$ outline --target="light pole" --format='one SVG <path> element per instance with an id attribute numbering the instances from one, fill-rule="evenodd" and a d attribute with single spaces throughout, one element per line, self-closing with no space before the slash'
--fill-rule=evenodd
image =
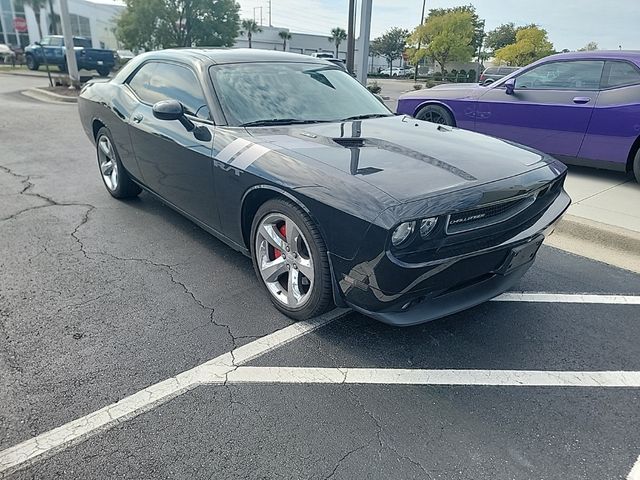
<path id="1" fill-rule="evenodd" d="M 421 19 L 420 23 L 420 27 L 422 26 L 424 21 L 425 11 L 426 0 L 423 0 L 422 7 Z M 418 73 L 419 65 L 419 60 L 416 60 L 414 75 L 414 81 L 417 82 Z M 421 47 L 420 36 L 418 36 L 417 54 L 419 51 Z"/>
<path id="2" fill-rule="evenodd" d="M 80 79 L 77 64 L 70 19 L 67 0 L 59 0 L 61 21 L 65 47 L 67 70 L 73 87 L 78 88 L 80 84 Z"/>
<path id="3" fill-rule="evenodd" d="M 350 74 L 354 72 L 355 37 L 355 18 L 356 0 L 349 0 L 348 24 L 347 37 L 347 50 L 346 67 Z"/>

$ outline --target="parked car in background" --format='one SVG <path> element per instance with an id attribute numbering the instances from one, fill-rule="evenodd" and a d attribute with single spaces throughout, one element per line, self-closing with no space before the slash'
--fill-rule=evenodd
<path id="1" fill-rule="evenodd" d="M 324 60 L 325 60 L 336 66 L 342 70 L 346 72 L 347 70 L 346 65 L 344 60 L 335 58 L 324 58 Z"/>
<path id="2" fill-rule="evenodd" d="M 488 85 L 516 71 L 522 67 L 516 66 L 501 66 L 497 67 L 489 67 L 484 70 L 480 76 L 479 83 L 483 85 Z"/>
<path id="3" fill-rule="evenodd" d="M 16 53 L 8 45 L 4 44 L 0 44 L 0 59 L 3 63 L 7 64 L 11 64 L 15 63 Z"/>
<path id="4" fill-rule="evenodd" d="M 405 76 L 409 74 L 410 74 L 410 70 L 403 67 L 393 67 L 392 69 L 388 68 L 381 70 L 379 73 L 383 75 L 396 76 Z"/>
<path id="5" fill-rule="evenodd" d="M 115 51 L 114 50 L 114 54 L 116 65 L 119 69 L 123 66 L 136 56 L 131 50 L 119 49 Z"/>
<path id="6" fill-rule="evenodd" d="M 60 35 L 51 35 L 43 38 L 39 44 L 32 44 L 25 48 L 25 59 L 27 66 L 30 70 L 38 70 L 40 66 L 45 63 L 45 57 L 48 64 L 56 66 L 63 72 L 67 72 L 67 67 L 64 44 L 64 37 Z M 114 52 L 112 50 L 92 48 L 91 40 L 83 37 L 73 37 L 74 45 L 78 67 L 79 69 L 92 70 L 96 70 L 100 76 L 108 76 L 115 64 Z"/>
<path id="7" fill-rule="evenodd" d="M 398 325 L 412 325 L 460 311 L 498 295 L 513 286 L 531 266 L 539 247 L 571 202 L 563 187 L 567 167 L 551 157 L 490 137 L 396 116 L 348 74 L 323 60 L 297 54 L 255 49 L 174 49 L 144 53 L 128 63 L 111 81 L 90 81 L 79 94 L 78 107 L 83 128 L 96 148 L 98 173 L 110 195 L 116 198 L 136 197 L 143 188 L 240 252 L 252 257 L 258 280 L 275 306 L 293 319 L 305 320 L 337 305 L 350 306 L 379 320 Z"/>
<path id="8" fill-rule="evenodd" d="M 640 183 L 640 51 L 618 51 L 575 52 L 549 56 L 487 86 L 469 85 L 464 88 L 444 85 L 439 88 L 421 90 L 400 95 L 397 112 L 437 123 L 456 126 L 510 140 L 554 155 L 567 163 L 634 173 Z"/>
<path id="9" fill-rule="evenodd" d="M 333 54 L 334 53 L 326 52 L 312 52 L 310 56 L 314 58 L 328 59 L 332 59 L 335 58 Z"/>

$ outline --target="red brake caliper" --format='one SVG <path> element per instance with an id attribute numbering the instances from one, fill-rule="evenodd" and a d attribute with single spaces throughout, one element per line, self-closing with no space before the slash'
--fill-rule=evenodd
<path id="1" fill-rule="evenodd" d="M 278 229 L 283 238 L 286 238 L 286 225 L 284 222 Z M 282 255 L 282 252 L 278 249 L 274 248 L 274 260 L 278 258 Z"/>

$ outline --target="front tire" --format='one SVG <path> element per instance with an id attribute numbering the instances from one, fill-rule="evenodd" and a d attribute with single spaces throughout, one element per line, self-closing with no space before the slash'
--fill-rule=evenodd
<path id="1" fill-rule="evenodd" d="M 37 71 L 39 69 L 39 65 L 34 56 L 30 54 L 26 56 L 26 64 L 28 69 L 33 71 Z"/>
<path id="2" fill-rule="evenodd" d="M 426 105 L 416 114 L 416 118 L 420 120 L 428 121 L 433 123 L 451 126 L 455 126 L 455 123 L 453 117 L 449 111 L 445 108 L 439 105 Z"/>
<path id="3" fill-rule="evenodd" d="M 251 246 L 252 259 L 256 274 L 276 308 L 286 315 L 296 320 L 305 320 L 323 313 L 333 306 L 330 270 L 326 246 L 318 229 L 306 213 L 295 204 L 285 200 L 276 199 L 265 202 L 258 210 L 252 223 Z"/>
<path id="4" fill-rule="evenodd" d="M 637 182 L 640 183 L 640 148 L 636 153 L 633 163 L 632 168 L 633 173 Z"/>
<path id="5" fill-rule="evenodd" d="M 135 197 L 141 192 L 141 188 L 131 180 L 120 159 L 112 137 L 109 131 L 106 127 L 102 127 L 98 132 L 96 139 L 96 144 L 98 164 L 103 182 L 108 192 L 115 198 L 122 199 Z"/>

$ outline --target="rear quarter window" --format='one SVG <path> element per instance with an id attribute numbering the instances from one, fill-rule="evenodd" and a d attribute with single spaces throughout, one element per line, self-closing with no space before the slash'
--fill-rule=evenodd
<path id="1" fill-rule="evenodd" d="M 621 61 L 608 61 L 605 72 L 609 71 L 607 76 L 606 72 L 603 84 L 603 88 L 611 88 L 631 85 L 640 84 L 640 72 L 637 67 L 627 62 Z"/>

